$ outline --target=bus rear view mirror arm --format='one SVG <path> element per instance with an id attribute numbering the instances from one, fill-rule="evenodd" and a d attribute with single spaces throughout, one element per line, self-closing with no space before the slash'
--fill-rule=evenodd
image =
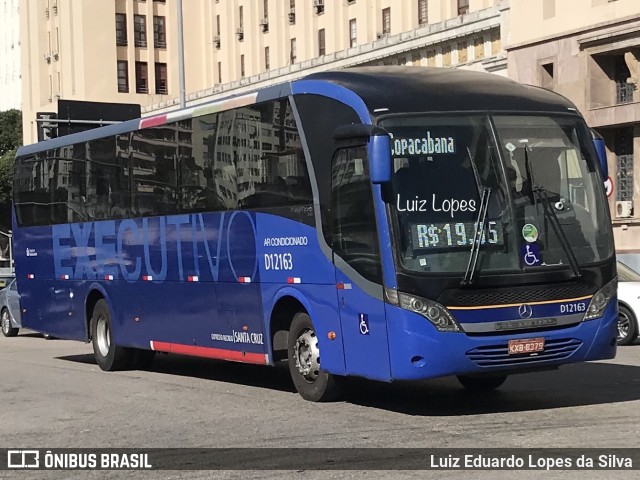
<path id="1" fill-rule="evenodd" d="M 606 149 L 605 142 L 603 138 L 594 128 L 590 129 L 594 146 L 597 153 L 598 159 L 600 164 L 600 168 L 602 176 L 605 180 L 608 178 L 608 167 Z"/>

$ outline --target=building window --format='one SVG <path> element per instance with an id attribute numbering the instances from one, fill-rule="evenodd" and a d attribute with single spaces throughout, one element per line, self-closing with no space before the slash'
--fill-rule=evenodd
<path id="1" fill-rule="evenodd" d="M 243 78 L 245 77 L 245 57 L 243 53 L 240 57 L 240 77 Z"/>
<path id="2" fill-rule="evenodd" d="M 427 51 L 427 66 L 436 66 L 436 55 L 437 55 L 435 50 L 432 49 Z"/>
<path id="3" fill-rule="evenodd" d="M 154 44 L 155 48 L 166 48 L 166 39 L 165 16 L 154 16 Z"/>
<path id="4" fill-rule="evenodd" d="M 492 30 L 490 35 L 491 49 L 491 55 L 496 55 L 500 52 L 501 48 L 500 33 L 499 29 L 495 29 L 497 30 Z"/>
<path id="5" fill-rule="evenodd" d="M 353 19 L 349 20 L 349 29 L 350 47 L 354 47 L 357 43 L 357 28 L 356 19 Z"/>
<path id="6" fill-rule="evenodd" d="M 297 59 L 297 45 L 296 38 L 292 38 L 290 41 L 290 63 L 292 64 L 296 63 Z"/>
<path id="7" fill-rule="evenodd" d="M 125 14 L 116 13 L 116 44 L 119 46 L 126 46 L 127 44 L 126 16 Z"/>
<path id="8" fill-rule="evenodd" d="M 117 64 L 118 86 L 118 92 L 123 93 L 129 93 L 128 72 L 128 61 L 118 61 Z"/>
<path id="9" fill-rule="evenodd" d="M 168 94 L 167 68 L 167 63 L 155 63 L 155 76 L 156 90 L 156 94 L 161 94 L 165 95 Z"/>
<path id="10" fill-rule="evenodd" d="M 264 56 L 265 68 L 266 70 L 270 70 L 270 50 L 268 46 L 264 48 Z"/>
<path id="11" fill-rule="evenodd" d="M 134 15 L 134 39 L 136 47 L 147 47 L 146 36 L 146 18 L 142 15 Z"/>
<path id="12" fill-rule="evenodd" d="M 390 7 L 389 7 L 382 10 L 382 33 L 385 34 L 389 34 L 391 31 L 391 26 Z"/>
<path id="13" fill-rule="evenodd" d="M 634 141 L 633 128 L 620 128 L 615 130 L 614 139 L 614 147 L 616 156 L 617 176 L 617 180 L 616 201 L 633 201 L 633 173 L 634 169 L 633 160 L 634 154 L 633 143 Z"/>
<path id="14" fill-rule="evenodd" d="M 451 48 L 450 46 L 446 46 L 442 48 L 442 65 L 446 67 L 451 65 Z"/>
<path id="15" fill-rule="evenodd" d="M 236 30 L 236 34 L 239 41 L 242 41 L 244 38 L 244 31 L 243 27 L 244 23 L 243 6 L 239 6 L 239 25 L 237 29 Z"/>
<path id="16" fill-rule="evenodd" d="M 423 25 L 428 24 L 428 1 L 426 0 L 418 0 L 418 23 L 419 25 Z"/>
<path id="17" fill-rule="evenodd" d="M 474 58 L 476 59 L 480 59 L 484 57 L 484 37 L 476 37 L 474 40 Z"/>
<path id="18" fill-rule="evenodd" d="M 291 24 L 295 24 L 295 0 L 290 0 L 290 8 L 288 16 L 290 25 Z"/>
<path id="19" fill-rule="evenodd" d="M 630 69 L 625 56 L 630 56 L 630 61 L 635 63 L 635 55 L 630 53 L 623 55 L 614 56 L 614 71 L 616 86 L 616 104 L 623 104 L 633 102 L 634 98 L 634 92 L 637 88 L 636 84 L 629 81 L 631 76 Z"/>
<path id="20" fill-rule="evenodd" d="M 469 0 L 459 0 L 457 1 L 458 11 L 458 15 L 463 15 L 468 13 L 469 11 Z"/>
<path id="21" fill-rule="evenodd" d="M 318 56 L 323 56 L 326 54 L 325 41 L 325 29 L 319 29 L 318 34 Z"/>
<path id="22" fill-rule="evenodd" d="M 148 93 L 148 67 L 146 62 L 136 62 L 136 93 Z"/>
<path id="23" fill-rule="evenodd" d="M 263 33 L 267 33 L 269 30 L 269 26 L 268 5 L 268 0 L 264 0 L 263 5 L 263 16 L 261 22 L 260 20 L 260 25 Z"/>
<path id="24" fill-rule="evenodd" d="M 555 16 L 555 0 L 543 0 L 543 19 L 547 19 L 551 18 Z"/>
<path id="25" fill-rule="evenodd" d="M 539 79 L 541 87 L 550 90 L 554 90 L 554 64 L 552 63 L 541 64 L 539 70 Z"/>
<path id="26" fill-rule="evenodd" d="M 218 79 L 218 83 L 221 84 L 222 82 L 222 67 L 221 62 L 219 62 L 217 63 Z"/>
<path id="27" fill-rule="evenodd" d="M 459 41 L 457 45 L 458 59 L 458 63 L 460 64 L 467 63 L 468 59 L 468 54 L 467 43 L 464 41 L 460 42 Z"/>

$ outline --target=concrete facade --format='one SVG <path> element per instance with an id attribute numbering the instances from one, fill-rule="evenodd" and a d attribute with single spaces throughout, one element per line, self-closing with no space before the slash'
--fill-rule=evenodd
<path id="1" fill-rule="evenodd" d="M 2 26 L 0 30 L 0 111 L 21 108 L 20 51 L 19 24 L 19 11 L 18 6 L 19 0 L 0 0 L 0 18 Z"/>
<path id="2" fill-rule="evenodd" d="M 593 127 L 604 137 L 607 147 L 609 174 L 613 182 L 613 191 L 609 198 L 617 250 L 620 254 L 640 252 L 640 89 L 640 6 L 636 0 L 542 0 L 536 3 L 525 0 L 510 0 L 510 32 L 504 39 L 508 57 L 508 76 L 520 82 L 537 85 L 553 90 L 571 99 L 586 118 L 588 124 Z"/>
<path id="3" fill-rule="evenodd" d="M 358 64 L 410 64 L 472 68 L 506 75 L 506 59 L 501 40 L 508 11 L 505 0 L 340 0 L 183 0 L 185 83 L 187 105 L 195 105 L 215 98 L 296 78 L 316 71 Z M 33 143 L 37 140 L 36 112 L 57 112 L 57 99 L 80 100 L 141 104 L 145 115 L 175 109 L 179 104 L 177 0 L 20 0 L 20 13 L 23 69 L 22 80 L 24 143 Z M 146 64 L 145 88 L 140 89 L 139 67 Z M 160 21 L 164 26 L 164 35 L 158 36 L 154 25 Z M 159 82 L 161 65 L 166 67 L 166 78 Z M 146 26 L 140 34 L 140 23 Z"/>

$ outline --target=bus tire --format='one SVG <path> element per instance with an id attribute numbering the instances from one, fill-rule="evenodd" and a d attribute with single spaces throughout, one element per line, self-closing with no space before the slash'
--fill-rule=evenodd
<path id="1" fill-rule="evenodd" d="M 288 357 L 290 373 L 297 392 L 306 400 L 316 402 L 334 401 L 340 399 L 343 394 L 341 379 L 320 369 L 320 355 L 316 333 L 311 319 L 306 312 L 297 312 L 294 317 L 289 330 L 288 341 Z"/>
<path id="2" fill-rule="evenodd" d="M 1 326 L 2 332 L 5 337 L 13 337 L 17 335 L 19 331 L 19 328 L 13 327 L 11 323 L 11 319 L 7 308 L 3 308 L 0 317 Z"/>
<path id="3" fill-rule="evenodd" d="M 99 367 L 105 371 L 113 371 L 125 369 L 129 367 L 131 359 L 131 353 L 130 349 L 116 346 L 113 342 L 113 333 L 111 313 L 106 301 L 100 298 L 97 302 L 93 310 L 91 321 L 91 333 L 94 356 Z"/>
<path id="4" fill-rule="evenodd" d="M 618 323 L 617 344 L 621 346 L 633 344 L 638 335 L 638 322 L 633 312 L 628 308 L 625 305 L 619 304 L 618 319 Z"/>
<path id="5" fill-rule="evenodd" d="M 467 389 L 471 391 L 487 391 L 494 390 L 501 386 L 507 380 L 507 375 L 485 376 L 471 376 L 461 375 L 457 377 L 459 382 Z"/>

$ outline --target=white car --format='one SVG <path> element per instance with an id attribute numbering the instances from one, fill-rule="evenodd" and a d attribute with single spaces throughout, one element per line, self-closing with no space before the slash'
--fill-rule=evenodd
<path id="1" fill-rule="evenodd" d="M 638 335 L 638 317 L 640 314 L 640 274 L 630 268 L 621 262 L 617 262 L 618 280 L 618 304 L 619 308 L 618 325 L 618 345 L 628 345 L 633 343 Z"/>

